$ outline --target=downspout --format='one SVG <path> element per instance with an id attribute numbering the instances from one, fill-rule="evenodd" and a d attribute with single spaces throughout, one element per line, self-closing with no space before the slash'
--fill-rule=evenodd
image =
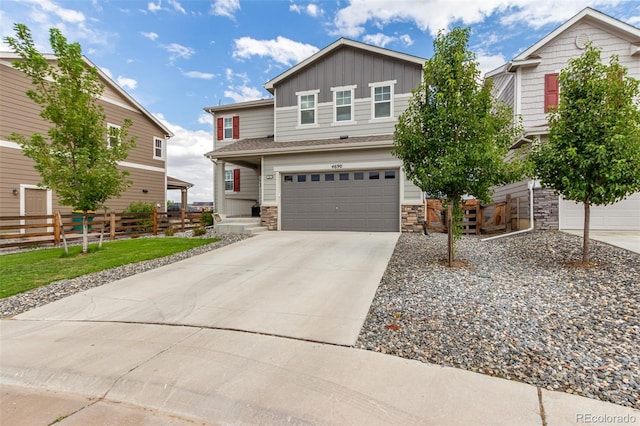
<path id="1" fill-rule="evenodd" d="M 532 231 L 534 229 L 535 225 L 533 211 L 534 213 L 534 196 L 533 198 L 535 182 L 537 182 L 531 179 L 528 183 L 530 206 L 530 226 L 526 229 L 508 233 L 486 238 L 479 240 L 482 241 L 488 241 L 520 234 Z"/>

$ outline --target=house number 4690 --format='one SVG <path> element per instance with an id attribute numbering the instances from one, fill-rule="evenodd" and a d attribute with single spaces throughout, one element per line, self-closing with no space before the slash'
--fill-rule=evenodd
<path id="1" fill-rule="evenodd" d="M 332 164 L 331 167 L 333 169 L 340 169 L 344 166 L 342 164 L 338 163 L 334 164 Z"/>

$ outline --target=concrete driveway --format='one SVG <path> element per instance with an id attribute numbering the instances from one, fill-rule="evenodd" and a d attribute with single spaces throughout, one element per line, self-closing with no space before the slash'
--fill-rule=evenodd
<path id="1" fill-rule="evenodd" d="M 184 325 L 223 329 L 248 331 L 342 345 L 354 345 L 398 237 L 397 233 L 322 232 L 269 232 L 211 252 L 127 278 L 74 295 L 18 316 L 22 320 L 59 320 Z"/>
<path id="2" fill-rule="evenodd" d="M 602 242 L 628 250 L 636 253 L 640 253 L 640 231 L 595 231 L 591 230 L 589 234 L 590 239 Z M 564 232 L 582 237 L 583 235 L 583 230 L 564 230 Z"/>

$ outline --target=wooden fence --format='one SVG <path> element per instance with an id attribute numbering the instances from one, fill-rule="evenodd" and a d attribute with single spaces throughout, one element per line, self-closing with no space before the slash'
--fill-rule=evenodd
<path id="1" fill-rule="evenodd" d="M 513 230 L 517 230 L 519 221 L 519 199 L 507 195 L 505 202 L 494 203 L 486 205 L 482 205 L 479 200 L 465 200 L 463 205 L 464 215 L 462 225 L 464 234 L 474 234 L 476 235 L 500 232 L 510 232 Z M 443 205 L 442 200 L 434 199 L 428 199 L 426 202 L 427 228 L 447 233 L 446 220 L 447 209 Z"/>
<path id="2" fill-rule="evenodd" d="M 161 212 L 155 211 L 148 213 L 133 213 L 111 212 L 88 214 L 88 225 L 90 238 L 95 239 L 103 233 L 104 237 L 113 240 L 124 237 L 134 237 L 144 235 L 157 235 L 162 232 L 166 232 L 170 228 L 175 231 L 185 231 L 200 225 L 201 212 L 185 212 L 181 211 Z M 63 234 L 68 241 L 74 241 L 82 238 L 82 214 L 69 213 L 64 215 L 55 210 L 53 215 L 5 216 L 0 216 L 0 249 L 12 247 L 20 247 L 38 245 L 59 245 Z"/>

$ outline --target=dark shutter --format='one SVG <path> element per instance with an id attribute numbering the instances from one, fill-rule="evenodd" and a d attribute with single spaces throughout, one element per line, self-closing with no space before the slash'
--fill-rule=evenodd
<path id="1" fill-rule="evenodd" d="M 223 140 L 224 136 L 223 119 L 224 118 L 220 117 L 218 118 L 217 119 L 217 140 Z"/>
<path id="2" fill-rule="evenodd" d="M 240 190 L 240 169 L 234 169 L 233 189 L 234 192 L 239 192 Z"/>
<path id="3" fill-rule="evenodd" d="M 544 105 L 544 109 L 545 113 L 549 111 L 549 107 L 554 107 L 558 105 L 559 95 L 558 74 L 557 73 L 553 74 L 545 74 L 545 88 Z"/>
<path id="4" fill-rule="evenodd" d="M 233 139 L 239 139 L 240 137 L 239 120 L 239 116 L 234 116 L 233 119 Z"/>

